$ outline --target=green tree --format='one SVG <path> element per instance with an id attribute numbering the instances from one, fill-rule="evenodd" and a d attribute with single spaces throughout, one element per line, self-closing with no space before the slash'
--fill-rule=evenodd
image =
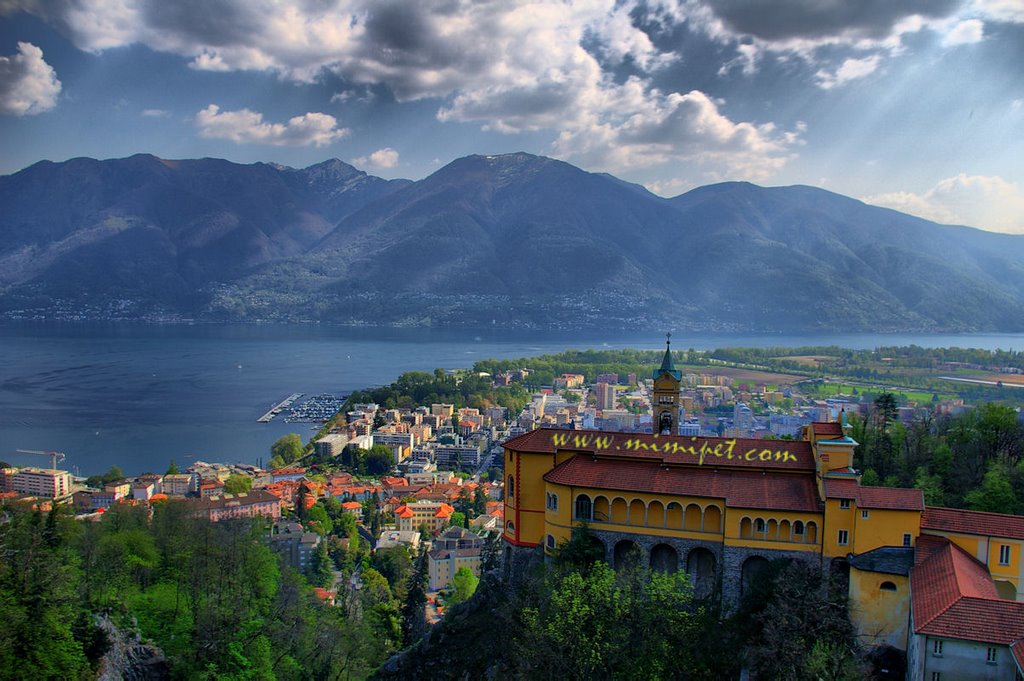
<path id="1" fill-rule="evenodd" d="M 404 595 L 407 587 L 406 583 L 413 571 L 413 564 L 408 550 L 403 545 L 376 550 L 371 557 L 371 566 L 383 575 L 389 584 L 393 593 L 397 595 Z"/>
<path id="2" fill-rule="evenodd" d="M 276 440 L 271 446 L 270 451 L 272 456 L 271 463 L 272 467 L 286 466 L 292 463 L 301 457 L 305 452 L 305 448 L 299 435 L 295 433 L 289 433 Z M 275 461 L 279 462 L 278 466 L 273 465 Z"/>
<path id="3" fill-rule="evenodd" d="M 472 573 L 468 567 L 463 566 L 458 569 L 452 578 L 453 593 L 446 599 L 449 605 L 452 605 L 463 602 L 473 596 L 480 581 L 478 577 Z"/>
<path id="4" fill-rule="evenodd" d="M 305 518 L 305 524 L 323 537 L 331 534 L 334 528 L 334 524 L 324 505 L 318 502 L 307 510 Z"/>
<path id="5" fill-rule="evenodd" d="M 78 618 L 76 594 L 79 582 L 78 560 L 68 543 L 63 522 L 52 523 L 57 536 L 47 536 L 46 524 L 40 511 L 7 511 L 0 530 L 0 622 L 0 678 L 33 678 L 44 679 L 77 678 L 88 673 L 88 663 L 82 645 L 75 637 L 72 625 Z"/>
<path id="6" fill-rule="evenodd" d="M 171 459 L 169 466 L 166 472 L 166 475 L 175 475 L 180 474 L 180 470 L 175 461 Z"/>
<path id="7" fill-rule="evenodd" d="M 466 514 L 456 511 L 451 514 L 449 522 L 450 526 L 455 527 L 468 527 L 467 522 Z"/>
<path id="8" fill-rule="evenodd" d="M 1002 466 L 994 465 L 985 474 L 981 486 L 971 491 L 965 495 L 965 501 L 971 510 L 1016 514 L 1019 505 L 1007 472 Z"/>
<path id="9" fill-rule="evenodd" d="M 421 638 L 425 630 L 425 616 L 426 594 L 429 576 L 428 572 L 427 551 L 422 551 L 416 561 L 415 567 L 409 579 L 406 595 L 402 607 L 402 632 L 404 645 L 410 645 Z"/>
<path id="10" fill-rule="evenodd" d="M 226 479 L 224 485 L 224 492 L 233 494 L 248 493 L 252 488 L 253 480 L 250 476 L 241 474 L 233 474 Z"/>
<path id="11" fill-rule="evenodd" d="M 329 554 L 326 541 L 321 540 L 318 544 L 311 557 L 309 567 L 309 580 L 315 586 L 326 588 L 330 587 L 333 582 L 334 577 L 333 570 L 334 564 Z"/>

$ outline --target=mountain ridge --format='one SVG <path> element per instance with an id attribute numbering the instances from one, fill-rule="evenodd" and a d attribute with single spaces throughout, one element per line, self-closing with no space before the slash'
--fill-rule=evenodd
<path id="1" fill-rule="evenodd" d="M 724 182 L 664 198 L 606 173 L 591 173 L 559 160 L 520 153 L 459 157 L 420 181 L 380 179 L 333 158 L 301 169 L 267 163 L 239 164 L 220 159 L 165 160 L 146 154 L 104 161 L 81 158 L 58 163 L 43 161 L 0 179 L 0 313 L 6 318 L 67 317 L 69 309 L 84 317 L 226 321 L 309 320 L 346 324 L 419 325 L 497 325 L 541 328 L 669 326 L 698 330 L 793 331 L 1018 331 L 1024 328 L 1024 237 L 938 224 L 811 186 L 763 187 L 746 182 Z"/>

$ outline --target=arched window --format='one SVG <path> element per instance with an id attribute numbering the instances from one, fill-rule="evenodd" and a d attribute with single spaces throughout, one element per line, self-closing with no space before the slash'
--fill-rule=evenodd
<path id="1" fill-rule="evenodd" d="M 577 496 L 575 504 L 575 519 L 580 520 L 588 521 L 592 520 L 592 503 L 589 497 L 583 493 Z"/>
<path id="2" fill-rule="evenodd" d="M 890 581 L 886 581 L 881 583 L 880 588 L 882 590 L 895 592 L 897 589 L 896 585 Z"/>
<path id="3" fill-rule="evenodd" d="M 554 549 L 556 545 L 555 539 L 552 535 L 548 534 L 546 537 L 546 544 L 548 549 Z"/>
<path id="4" fill-rule="evenodd" d="M 755 532 L 762 534 L 765 532 L 766 525 L 764 519 L 758 517 L 755 521 L 754 526 Z"/>
<path id="5" fill-rule="evenodd" d="M 798 538 L 802 541 L 804 533 L 804 525 L 802 521 L 797 521 L 793 524 L 792 533 L 795 539 Z"/>
<path id="6" fill-rule="evenodd" d="M 508 521 L 506 524 L 506 528 L 507 532 L 512 533 L 514 533 L 515 529 L 515 527 L 513 521 Z"/>
<path id="7" fill-rule="evenodd" d="M 514 478 L 511 474 L 508 477 L 506 489 L 507 499 L 512 500 L 514 499 L 515 485 Z"/>

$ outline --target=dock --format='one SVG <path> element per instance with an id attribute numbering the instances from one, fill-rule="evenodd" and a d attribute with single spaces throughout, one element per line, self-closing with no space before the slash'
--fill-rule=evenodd
<path id="1" fill-rule="evenodd" d="M 278 414 L 289 407 L 297 400 L 302 397 L 303 393 L 294 393 L 289 396 L 274 406 L 256 421 L 260 423 L 268 423 Z"/>

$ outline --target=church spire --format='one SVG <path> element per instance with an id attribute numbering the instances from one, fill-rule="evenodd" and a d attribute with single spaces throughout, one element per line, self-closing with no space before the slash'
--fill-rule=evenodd
<path id="1" fill-rule="evenodd" d="M 660 371 L 665 372 L 673 372 L 675 369 L 671 355 L 670 342 L 671 334 L 670 332 L 666 334 L 666 350 L 661 364 Z"/>
<path id="2" fill-rule="evenodd" d="M 677 381 L 681 380 L 682 376 L 682 372 L 675 368 L 671 352 L 671 333 L 666 333 L 666 350 L 660 367 L 652 372 L 652 378 L 657 378 L 662 375 L 668 375 L 673 377 Z"/>

